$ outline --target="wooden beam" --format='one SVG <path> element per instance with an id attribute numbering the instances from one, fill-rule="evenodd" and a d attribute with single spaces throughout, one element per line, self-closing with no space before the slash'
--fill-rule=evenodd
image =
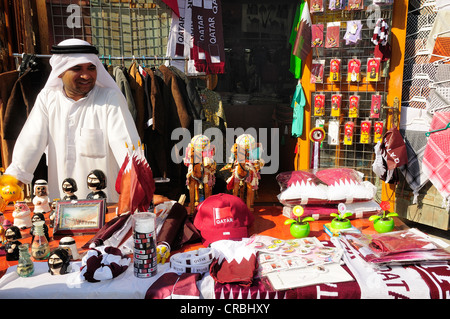
<path id="1" fill-rule="evenodd" d="M 39 44 L 40 54 L 50 54 L 50 49 L 51 45 L 49 42 L 49 36 L 50 32 L 49 31 L 48 18 L 47 11 L 46 0 L 36 0 L 36 11 L 38 24 Z"/>

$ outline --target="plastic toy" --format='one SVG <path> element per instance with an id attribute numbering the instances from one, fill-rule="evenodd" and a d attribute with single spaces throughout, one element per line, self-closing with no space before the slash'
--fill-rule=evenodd
<path id="1" fill-rule="evenodd" d="M 33 212 L 36 213 L 40 212 L 41 213 L 47 213 L 51 211 L 48 194 L 48 186 L 47 181 L 46 181 L 42 179 L 38 179 L 40 180 L 36 180 L 34 187 L 34 195 L 35 195 L 32 201 L 34 205 L 34 209 Z"/>
<path id="2" fill-rule="evenodd" d="M 87 186 L 91 191 L 92 192 L 87 195 L 87 199 L 98 199 L 107 198 L 106 194 L 102 190 L 106 188 L 107 180 L 105 175 L 104 172 L 98 169 L 94 169 L 88 174 L 87 179 Z"/>
<path id="3" fill-rule="evenodd" d="M 69 272 L 70 272 L 70 257 L 69 253 L 66 249 L 62 248 L 57 248 L 50 253 L 48 260 L 49 272 L 53 275 L 63 275 Z"/>
<path id="4" fill-rule="evenodd" d="M 64 196 L 62 199 L 65 200 L 73 200 L 77 199 L 77 197 L 74 193 L 78 190 L 76 181 L 72 178 L 65 178 L 62 184 L 62 189 L 65 195 Z"/>
<path id="5" fill-rule="evenodd" d="M 5 245 L 6 256 L 6 260 L 9 261 L 17 261 L 19 258 L 19 247 L 22 243 L 17 239 L 21 239 L 22 237 L 20 230 L 17 226 L 10 226 L 6 231 L 5 236 L 7 241 Z"/>
<path id="6" fill-rule="evenodd" d="M 16 178 L 10 175 L 0 175 L 0 195 L 2 199 L 0 203 L 0 209 L 2 212 L 9 203 L 24 200 L 24 194 L 23 189 L 19 186 L 18 181 Z"/>
<path id="7" fill-rule="evenodd" d="M 384 233 L 392 231 L 394 229 L 395 223 L 394 219 L 391 217 L 398 216 L 398 214 L 394 212 L 393 212 L 386 214 L 386 213 L 390 208 L 390 202 L 388 201 L 382 201 L 380 204 L 381 209 L 383 210 L 383 214 L 381 216 L 379 215 L 373 215 L 369 217 L 369 221 L 373 221 L 374 229 L 379 233 Z"/>
<path id="8" fill-rule="evenodd" d="M 352 225 L 348 217 L 350 217 L 353 213 L 345 211 L 347 210 L 345 204 L 341 203 L 338 206 L 338 208 L 339 214 L 333 213 L 329 214 L 334 217 L 332 221 L 331 222 L 331 227 L 336 230 L 347 229 L 352 227 Z"/>
<path id="9" fill-rule="evenodd" d="M 314 218 L 310 216 L 300 219 L 304 212 L 304 210 L 302 206 L 295 206 L 292 211 L 293 215 L 297 216 L 297 218 L 295 219 L 288 219 L 283 223 L 286 225 L 290 225 L 290 234 L 296 238 L 301 238 L 308 237 L 308 236 L 310 232 L 310 227 L 309 222 L 314 221 Z"/>
<path id="10" fill-rule="evenodd" d="M 29 228 L 32 226 L 31 213 L 30 209 L 25 201 L 17 201 L 14 205 L 14 210 L 12 214 L 12 216 L 14 219 L 14 226 L 16 226 L 20 229 L 24 229 Z"/>

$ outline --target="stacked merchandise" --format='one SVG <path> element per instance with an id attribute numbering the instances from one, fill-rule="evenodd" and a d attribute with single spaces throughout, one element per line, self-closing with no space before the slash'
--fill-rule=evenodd
<path id="1" fill-rule="evenodd" d="M 324 219 L 331 219 L 330 213 L 338 213 L 338 204 L 345 203 L 347 211 L 354 213 L 351 218 L 364 218 L 379 212 L 381 209 L 378 203 L 373 200 L 376 193 L 376 187 L 368 181 L 363 181 L 363 174 L 353 169 L 347 168 L 331 168 L 327 169 L 320 169 L 314 172 L 302 170 L 289 172 L 285 172 L 278 174 L 277 179 L 281 192 L 278 196 L 280 203 L 284 205 L 283 213 L 287 218 L 292 218 L 292 210 L 294 206 L 301 205 L 305 208 L 303 216 L 312 216 L 315 220 Z"/>
<path id="2" fill-rule="evenodd" d="M 393 265 L 408 264 L 420 262 L 440 262 L 450 260 L 450 253 L 444 248 L 449 247 L 442 241 L 433 239 L 416 228 L 396 231 L 392 232 L 377 234 L 371 236 L 360 233 L 342 233 L 340 240 L 344 242 L 351 247 L 354 252 L 367 263 L 373 266 Z"/>

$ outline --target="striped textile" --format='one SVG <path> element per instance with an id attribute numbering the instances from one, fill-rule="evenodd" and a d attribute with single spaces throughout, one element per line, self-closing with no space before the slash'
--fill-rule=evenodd
<path id="1" fill-rule="evenodd" d="M 422 167 L 425 175 L 432 183 L 440 193 L 446 202 L 442 203 L 449 209 L 450 189 L 450 128 L 437 132 L 431 133 L 428 140 L 424 154 L 423 163 Z M 450 122 L 450 112 L 438 112 L 434 114 L 432 122 L 430 126 L 430 131 L 445 128 Z"/>

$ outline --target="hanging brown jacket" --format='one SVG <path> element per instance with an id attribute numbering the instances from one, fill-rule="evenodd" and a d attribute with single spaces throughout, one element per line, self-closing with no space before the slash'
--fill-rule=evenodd
<path id="1" fill-rule="evenodd" d="M 137 130 L 139 134 L 141 141 L 142 141 L 144 137 L 144 133 L 146 122 L 146 117 L 145 104 L 146 106 L 145 97 L 144 82 L 140 73 L 139 72 L 136 62 L 133 62 L 129 69 L 129 80 L 130 86 L 133 96 L 137 112 L 136 117 L 136 122 L 135 120 Z"/>
<path id="2" fill-rule="evenodd" d="M 10 164 L 12 156 L 13 155 L 9 153 L 12 152 L 12 145 L 8 146 L 8 141 L 4 140 L 3 128 L 4 126 L 4 118 L 9 98 L 14 85 L 19 77 L 19 71 L 15 70 L 13 71 L 5 72 L 0 74 L 0 125 L 1 147 L 1 166 L 5 168 Z"/>

